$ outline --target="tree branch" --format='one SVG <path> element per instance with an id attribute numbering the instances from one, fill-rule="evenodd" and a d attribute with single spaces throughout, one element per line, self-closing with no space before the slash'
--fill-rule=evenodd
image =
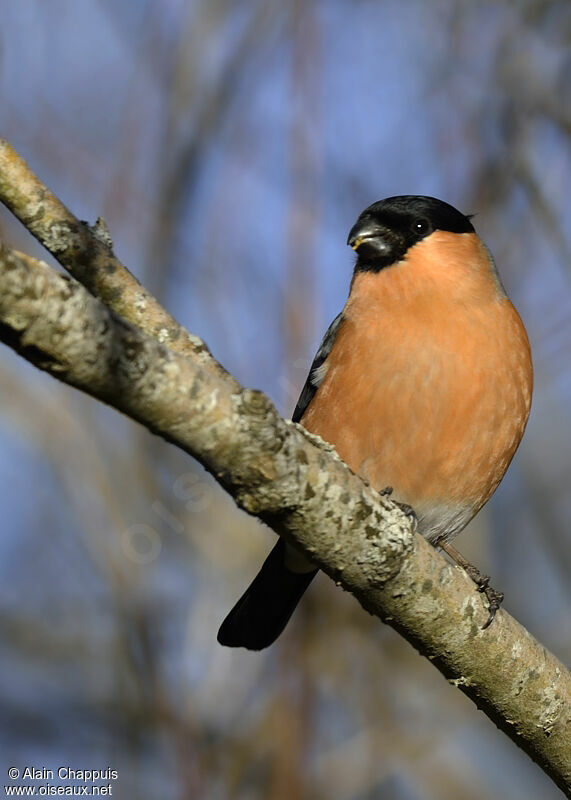
<path id="1" fill-rule="evenodd" d="M 203 351 L 182 356 L 121 318 L 78 284 L 28 256 L 2 249 L 0 253 L 0 338 L 28 360 L 55 377 L 111 405 L 201 461 L 243 509 L 258 516 L 312 558 L 317 565 L 358 599 L 365 609 L 392 625 L 543 768 L 566 794 L 571 797 L 571 674 L 503 609 L 489 629 L 481 630 L 487 615 L 481 596 L 462 571 L 449 565 L 431 545 L 411 531 L 409 522 L 398 506 L 369 487 L 340 460 L 332 448 L 297 425 L 282 419 L 263 393 L 241 388 Z"/>
<path id="2" fill-rule="evenodd" d="M 111 238 L 101 217 L 93 227 L 77 219 L 67 208 L 39 179 L 5 139 L 0 138 L 0 200 L 72 276 L 110 308 L 145 332 L 169 346 L 171 350 L 199 358 L 204 354 L 204 367 L 230 379 L 229 373 L 211 357 L 206 345 L 197 337 L 190 334 L 171 316 L 114 255 Z"/>

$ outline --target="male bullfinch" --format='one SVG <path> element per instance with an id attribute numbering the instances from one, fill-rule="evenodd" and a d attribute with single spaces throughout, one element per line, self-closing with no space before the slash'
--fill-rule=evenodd
<path id="1" fill-rule="evenodd" d="M 413 508 L 419 533 L 466 564 L 449 544 L 488 500 L 500 482 L 521 440 L 530 410 L 533 376 L 530 349 L 524 325 L 506 294 L 489 251 L 477 235 L 469 218 L 444 202 L 428 196 L 398 196 L 379 201 L 365 209 L 349 233 L 348 244 L 358 253 L 346 306 L 327 330 L 291 418 L 333 445 L 349 467 L 380 491 L 392 486 L 394 499 Z M 299 553 L 279 539 L 254 581 L 223 622 L 217 640 L 224 645 L 259 650 L 271 644 L 280 634 L 317 570 Z M 501 595 L 491 595 L 490 622 Z"/>

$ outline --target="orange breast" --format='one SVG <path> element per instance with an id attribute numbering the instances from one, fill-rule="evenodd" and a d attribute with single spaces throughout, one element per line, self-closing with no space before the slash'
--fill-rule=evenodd
<path id="1" fill-rule="evenodd" d="M 345 318 L 326 363 L 329 368 L 302 420 L 304 426 L 334 445 L 348 465 L 378 489 L 393 485 L 395 499 L 412 504 L 419 518 L 419 528 L 430 540 L 455 536 L 490 497 L 503 476 L 521 438 L 529 413 L 532 383 L 531 357 L 526 332 L 516 311 L 499 286 L 485 250 L 476 236 L 436 233 L 412 249 L 404 261 L 379 273 L 357 273 L 344 313 Z M 443 258 L 447 244 L 455 257 Z M 466 245 L 458 255 L 458 238 Z"/>

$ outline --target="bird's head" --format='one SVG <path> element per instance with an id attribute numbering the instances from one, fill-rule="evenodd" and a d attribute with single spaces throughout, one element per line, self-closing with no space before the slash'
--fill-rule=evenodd
<path id="1" fill-rule="evenodd" d="M 447 203 L 429 196 L 404 195 L 392 197 L 374 203 L 363 211 L 350 231 L 347 242 L 357 254 L 356 271 L 360 270 L 377 272 L 400 261 L 413 246 L 437 231 L 445 231 L 455 233 L 475 233 L 469 216 L 463 214 Z"/>

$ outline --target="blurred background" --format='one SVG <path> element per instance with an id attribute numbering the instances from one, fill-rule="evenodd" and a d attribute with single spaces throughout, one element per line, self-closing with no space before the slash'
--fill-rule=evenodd
<path id="1" fill-rule="evenodd" d="M 568 197 L 571 180 L 571 6 L 568 1 L 276 0 L 49 0 L 29 0 L 0 7 L 0 130 L 55 193 L 82 219 L 106 218 L 120 258 L 244 385 L 264 389 L 286 416 L 291 413 L 321 335 L 345 302 L 353 261 L 345 236 L 362 208 L 392 194 L 431 194 L 472 214 L 530 334 L 536 371 L 534 403 L 526 436 L 503 484 L 458 546 L 506 592 L 505 607 L 564 662 L 571 661 L 571 257 Z M 536 800 L 562 796 L 539 770 L 424 659 L 322 575 L 316 580 L 282 639 L 261 655 L 225 649 L 216 644 L 217 625 L 254 575 L 274 540 L 274 533 L 239 511 L 197 464 L 127 419 L 47 377 L 3 347 L 0 351 L 0 787 L 10 767 L 116 769 L 112 797 L 217 800 L 370 800 Z M 0 209 L 0 232 L 9 245 L 47 257 L 5 209 Z"/>

